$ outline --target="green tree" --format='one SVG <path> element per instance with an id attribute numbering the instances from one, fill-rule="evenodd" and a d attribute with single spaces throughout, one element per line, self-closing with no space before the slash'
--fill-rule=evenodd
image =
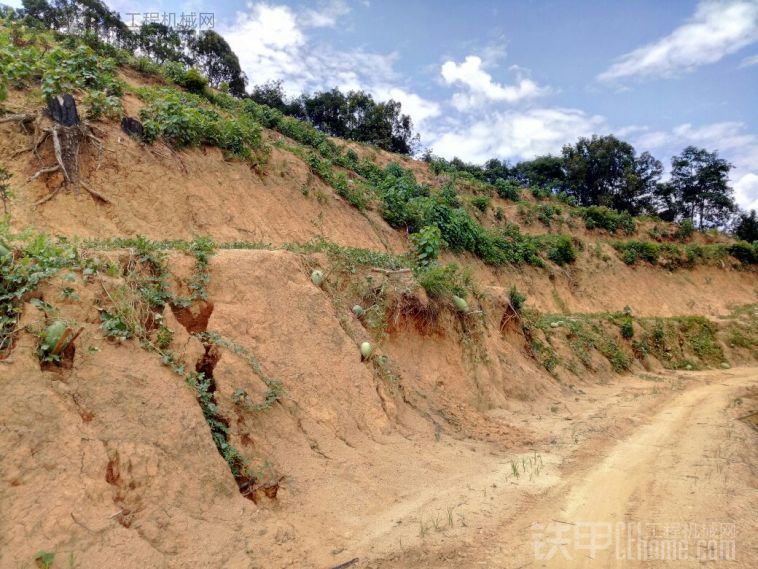
<path id="1" fill-rule="evenodd" d="M 644 153 L 638 158 L 633 146 L 611 135 L 605 136 L 593 135 L 591 139 L 581 137 L 576 144 L 564 146 L 562 152 L 566 191 L 575 197 L 582 206 L 599 205 L 636 214 L 648 208 L 662 172 L 662 165 L 648 153 Z"/>
<path id="2" fill-rule="evenodd" d="M 318 129 L 330 135 L 372 144 L 389 151 L 404 154 L 413 154 L 418 143 L 418 136 L 414 134 L 412 119 L 401 112 L 401 104 L 393 100 L 382 102 L 376 102 L 371 95 L 362 91 L 351 91 L 343 94 L 337 87 L 329 91 L 319 92 L 309 95 L 303 94 L 294 102 L 289 105 L 289 110 L 293 115 L 310 122 Z"/>
<path id="3" fill-rule="evenodd" d="M 188 63 L 187 58 L 183 51 L 184 43 L 180 34 L 175 30 L 163 24 L 154 22 L 141 25 L 138 36 L 138 46 L 148 57 L 161 64 L 167 61 L 173 61 L 183 63 Z"/>
<path id="4" fill-rule="evenodd" d="M 740 239 L 749 243 L 752 243 L 758 241 L 758 219 L 756 216 L 756 210 L 751 210 L 749 213 L 744 211 L 739 214 L 735 228 L 735 235 Z"/>
<path id="5" fill-rule="evenodd" d="M 50 29 L 91 37 L 108 43 L 115 44 L 125 47 L 133 47 L 134 36 L 126 25 L 120 18 L 118 13 L 109 9 L 107 5 L 100 0 L 53 0 L 49 2 L 45 0 L 23 0 L 21 12 L 24 17 Z"/>
<path id="6" fill-rule="evenodd" d="M 533 160 L 520 162 L 515 168 L 515 173 L 517 178 L 523 185 L 536 186 L 543 188 L 558 188 L 562 187 L 565 181 L 565 174 L 563 168 L 563 160 L 559 157 L 548 155 L 535 157 Z"/>
<path id="7" fill-rule="evenodd" d="M 263 84 L 255 85 L 252 89 L 249 96 L 254 102 L 276 109 L 285 114 L 292 115 L 301 115 L 298 105 L 289 103 L 282 85 L 282 81 L 270 81 Z"/>
<path id="8" fill-rule="evenodd" d="M 724 225 L 736 207 L 733 196 L 733 190 L 729 185 L 728 178 L 732 165 L 724 159 L 718 157 L 718 152 L 709 152 L 705 149 L 688 146 L 678 155 L 672 157 L 671 179 L 665 184 L 660 184 L 656 192 L 661 217 L 670 221 L 689 219 L 700 229 Z"/>
<path id="9" fill-rule="evenodd" d="M 218 87 L 223 83 L 228 84 L 230 93 L 239 97 L 244 95 L 247 79 L 241 68 L 238 58 L 224 38 L 213 30 L 204 30 L 197 37 L 190 40 L 189 47 L 194 63 L 204 72 L 212 86 Z"/>

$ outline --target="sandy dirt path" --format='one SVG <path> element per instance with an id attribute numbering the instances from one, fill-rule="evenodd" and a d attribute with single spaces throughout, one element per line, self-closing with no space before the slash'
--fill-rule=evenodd
<path id="1" fill-rule="evenodd" d="M 758 373 L 757 368 L 691 373 L 692 385 L 674 396 L 622 438 L 610 445 L 602 436 L 587 442 L 579 459 L 567 462 L 560 481 L 538 496 L 522 497 L 519 508 L 503 507 L 508 512 L 495 529 L 481 529 L 477 538 L 414 558 L 413 567 L 569 568 L 578 567 L 616 568 L 657 567 L 758 567 L 758 433 L 737 418 L 757 409 Z M 409 566 L 410 554 L 385 566 L 390 567 Z"/>

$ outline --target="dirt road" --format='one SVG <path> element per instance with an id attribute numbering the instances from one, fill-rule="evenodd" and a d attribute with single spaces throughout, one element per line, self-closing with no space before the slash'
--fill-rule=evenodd
<path id="1" fill-rule="evenodd" d="M 738 418 L 758 409 L 758 368 L 747 368 L 681 375 L 688 384 L 617 441 L 610 431 L 585 442 L 579 456 L 564 455 L 558 481 L 539 495 L 521 496 L 517 507 L 504 506 L 505 517 L 492 528 L 480 527 L 477 535 L 454 545 L 420 547 L 378 567 L 430 567 L 554 568 L 591 567 L 758 567 L 758 542 L 755 537 L 758 526 L 758 433 Z"/>

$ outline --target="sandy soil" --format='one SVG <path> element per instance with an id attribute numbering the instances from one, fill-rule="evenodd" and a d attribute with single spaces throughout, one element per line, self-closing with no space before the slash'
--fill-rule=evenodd
<path id="1" fill-rule="evenodd" d="M 554 451 L 537 449 L 546 464 L 561 463 L 556 474 L 547 467 L 548 489 L 536 496 L 521 495 L 492 512 L 500 520 L 448 545 L 442 540 L 424 544 L 382 562 L 369 563 L 369 567 L 490 567 L 494 568 L 553 567 L 755 567 L 758 562 L 758 549 L 755 539 L 758 499 L 755 474 L 758 463 L 758 434 L 739 417 L 755 411 L 758 368 L 658 377 L 656 382 L 666 394 L 653 395 L 648 409 L 638 401 L 652 396 L 639 391 L 637 402 L 624 404 L 636 424 L 620 428 L 626 435 L 612 429 L 591 435 L 574 452 L 561 445 Z M 620 417 L 609 408 L 573 422 L 573 428 L 587 437 L 588 429 L 616 423 Z"/>

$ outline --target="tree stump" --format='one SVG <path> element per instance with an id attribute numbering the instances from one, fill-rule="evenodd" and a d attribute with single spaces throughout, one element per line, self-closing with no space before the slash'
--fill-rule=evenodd
<path id="1" fill-rule="evenodd" d="M 75 195 L 83 188 L 94 198 L 105 203 L 111 203 L 107 198 L 92 188 L 80 178 L 79 159 L 80 149 L 82 141 L 91 143 L 102 153 L 104 145 L 100 139 L 95 135 L 91 126 L 80 120 L 75 101 L 72 95 L 67 94 L 47 98 L 47 114 L 53 122 L 52 127 L 41 128 L 42 134 L 30 150 L 36 151 L 48 138 L 52 138 L 53 148 L 56 161 L 53 165 L 41 169 L 29 178 L 29 182 L 43 175 L 51 174 L 60 171 L 63 175 L 63 181 L 60 186 L 39 201 L 34 205 L 40 205 L 50 200 L 64 187 L 73 186 Z"/>

